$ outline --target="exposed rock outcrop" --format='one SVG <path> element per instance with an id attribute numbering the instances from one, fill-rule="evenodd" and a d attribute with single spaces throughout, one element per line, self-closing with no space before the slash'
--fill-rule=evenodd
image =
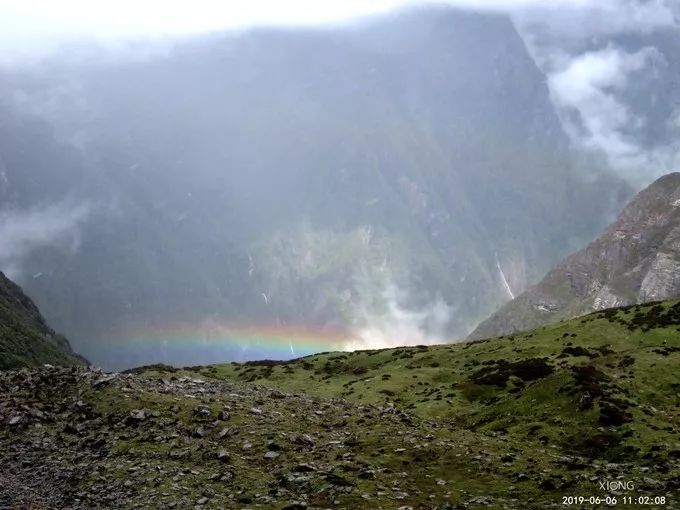
<path id="1" fill-rule="evenodd" d="M 568 257 L 546 275 L 542 281 L 508 303 L 474 330 L 468 338 L 477 339 L 502 335 L 532 328 L 544 324 L 581 315 L 600 309 L 664 299 L 680 295 L 680 173 L 671 173 L 659 179 L 637 195 L 626 207 L 617 220 L 586 248 Z"/>

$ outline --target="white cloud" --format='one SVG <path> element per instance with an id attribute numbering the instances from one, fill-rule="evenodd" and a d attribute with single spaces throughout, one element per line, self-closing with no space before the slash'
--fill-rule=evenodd
<path id="1" fill-rule="evenodd" d="M 654 48 L 646 48 L 634 53 L 627 53 L 611 46 L 603 50 L 586 53 L 575 58 L 561 71 L 556 72 L 549 77 L 549 84 L 553 98 L 557 105 L 563 109 L 578 112 L 578 122 L 568 126 L 573 132 L 581 129 L 580 140 L 587 148 L 604 150 L 613 164 L 618 165 L 630 158 L 635 158 L 640 150 L 634 139 L 627 134 L 631 128 L 639 127 L 642 120 L 634 116 L 618 95 L 626 88 L 631 73 L 643 70 L 652 60 L 662 58 Z"/>
<path id="2" fill-rule="evenodd" d="M 399 289 L 393 284 L 388 284 L 385 289 L 382 297 L 386 305 L 386 311 L 380 314 L 372 313 L 363 310 L 358 312 L 364 323 L 354 331 L 350 339 L 343 345 L 343 349 L 349 351 L 371 349 L 377 349 L 412 345 L 442 344 L 447 342 L 445 335 L 445 328 L 451 317 L 451 309 L 442 299 L 437 299 L 425 306 L 416 310 L 408 308 L 402 304 L 408 296 L 406 292 Z"/>
<path id="3" fill-rule="evenodd" d="M 435 4 L 444 4 L 466 9 L 502 11 L 515 14 L 519 20 L 530 22 L 538 21 L 549 26 L 551 31 L 570 33 L 614 33 L 630 29 L 637 31 L 677 24 L 678 9 L 671 0 L 466 0 L 279 0 L 113 0 L 0 0 L 0 59 L 7 61 L 10 54 L 14 57 L 55 50 L 64 42 L 93 39 L 102 42 L 163 38 L 262 25 L 310 25 L 342 22 L 359 17 L 406 7 Z"/>
<path id="4" fill-rule="evenodd" d="M 680 125 L 680 115 L 670 113 L 665 129 L 668 135 L 664 140 L 660 139 L 651 144 L 642 142 L 649 122 L 658 122 L 651 113 L 643 111 L 633 112 L 627 102 L 627 92 L 635 83 L 639 88 L 639 80 L 648 80 L 650 85 L 658 78 L 657 72 L 667 66 L 666 58 L 655 47 L 645 47 L 633 52 L 627 52 L 610 44 L 606 48 L 571 55 L 559 48 L 554 48 L 549 56 L 550 62 L 541 65 L 548 74 L 548 83 L 552 99 L 560 115 L 563 125 L 576 146 L 594 154 L 602 155 L 610 167 L 636 185 L 645 185 L 656 177 L 680 168 L 680 145 L 676 142 L 667 142 Z"/>
<path id="5" fill-rule="evenodd" d="M 499 11 L 513 14 L 520 23 L 541 22 L 554 32 L 575 33 L 614 33 L 626 29 L 643 30 L 675 24 L 672 0 L 559 0 L 423 0 L 248 0 L 76 0 L 0 0 L 0 64 L 33 63 L 35 59 L 54 53 L 75 42 L 121 45 L 134 41 L 146 41 L 144 51 L 153 51 L 148 42 L 164 42 L 173 38 L 203 33 L 263 25 L 299 26 L 346 22 L 356 18 L 401 8 L 435 4 L 444 4 L 466 9 Z M 143 49 L 136 46 L 135 51 L 139 53 Z"/>
<path id="6" fill-rule="evenodd" d="M 659 175 L 678 168 L 680 153 L 677 145 L 663 141 L 674 137 L 668 136 L 653 143 L 642 141 L 648 123 L 658 122 L 653 113 L 641 111 L 633 112 L 628 103 L 630 90 L 641 85 L 633 80 L 646 80 L 651 86 L 658 77 L 657 71 L 668 64 L 657 48 L 649 47 L 624 50 L 611 45 L 615 36 L 630 33 L 645 35 L 657 30 L 680 30 L 680 3 L 675 0 L 599 0 L 577 8 L 565 6 L 556 9 L 550 3 L 533 9 L 515 12 L 513 18 L 537 64 L 547 76 L 552 98 L 566 128 L 575 145 L 601 156 L 618 172 L 638 185 L 643 185 Z M 668 134 L 673 128 L 672 118 L 668 123 Z"/>
<path id="7" fill-rule="evenodd" d="M 656 174 L 672 169 L 680 158 L 675 147 L 661 147 L 652 151 L 643 149 L 631 129 L 646 121 L 631 114 L 620 93 L 631 75 L 648 65 L 655 57 L 652 49 L 629 53 L 605 46 L 612 36 L 626 32 L 647 33 L 660 28 L 680 28 L 680 0 L 458 0 L 251 0 L 116 0 L 0 0 L 0 63 L 29 64 L 76 41 L 88 41 L 90 49 L 102 44 L 126 47 L 132 41 L 143 41 L 125 55 L 139 57 L 167 50 L 167 39 L 206 32 L 266 25 L 295 26 L 342 22 L 399 8 L 430 4 L 445 4 L 462 8 L 505 12 L 512 16 L 539 66 L 548 77 L 554 100 L 573 139 L 582 146 L 603 151 L 610 163 L 631 173 L 636 172 L 635 167 L 656 168 Z M 577 112 L 581 123 L 573 122 L 573 112 Z"/>
<path id="8" fill-rule="evenodd" d="M 77 247 L 79 240 L 79 227 L 85 221 L 91 210 L 90 206 L 86 204 L 74 205 L 67 201 L 47 206 L 31 208 L 27 210 L 8 210 L 0 213 L 0 268 L 15 276 L 20 270 L 23 259 L 34 250 L 57 243 L 64 243 L 69 247 L 73 249 Z"/>
<path id="9" fill-rule="evenodd" d="M 680 106 L 677 106 L 669 118 L 668 123 L 668 125 L 669 129 L 676 130 L 680 131 Z"/>

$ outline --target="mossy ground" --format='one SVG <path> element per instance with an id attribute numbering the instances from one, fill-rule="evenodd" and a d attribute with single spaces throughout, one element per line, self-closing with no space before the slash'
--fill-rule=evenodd
<path id="1" fill-rule="evenodd" d="M 489 450 L 502 455 L 504 450 L 518 454 L 509 471 L 495 464 L 489 493 L 500 495 L 510 484 L 520 488 L 523 496 L 549 502 L 557 495 L 598 491 L 589 480 L 576 480 L 568 467 L 559 467 L 559 456 L 581 456 L 592 464 L 623 463 L 663 470 L 678 456 L 680 423 L 680 305 L 676 300 L 600 312 L 513 336 L 462 344 L 344 353 L 328 353 L 280 364 L 255 363 L 217 365 L 199 370 L 203 376 L 250 382 L 327 398 L 339 396 L 355 403 L 382 406 L 392 403 L 437 426 L 440 432 L 459 439 L 469 437 L 468 447 L 483 440 Z M 555 491 L 527 492 L 527 484 L 507 483 L 509 474 L 524 471 L 534 478 L 545 472 L 567 480 Z M 445 472 L 451 459 L 436 458 Z M 639 473 L 631 472 L 627 476 L 640 478 Z"/>

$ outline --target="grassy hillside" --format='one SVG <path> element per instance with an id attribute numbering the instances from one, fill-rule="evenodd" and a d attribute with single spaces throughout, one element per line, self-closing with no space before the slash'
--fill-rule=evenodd
<path id="1" fill-rule="evenodd" d="M 82 364 L 86 362 L 72 353 L 67 340 L 50 329 L 31 300 L 25 296 L 20 288 L 0 273 L 0 370 L 48 363 L 60 365 Z"/>
<path id="2" fill-rule="evenodd" d="M 680 347 L 680 302 L 670 301 L 605 311 L 512 336 L 461 344 L 322 354 L 287 362 L 255 362 L 211 366 L 200 369 L 202 375 L 267 385 L 287 391 L 304 392 L 326 398 L 340 397 L 362 404 L 383 405 L 392 402 L 424 418 L 450 419 L 489 430 L 508 429 L 522 424 L 527 416 L 537 414 L 537 405 L 550 404 L 543 411 L 549 415 L 568 414 L 584 390 L 579 384 L 583 367 L 589 367 L 590 378 L 602 386 L 602 398 L 628 400 L 628 408 L 648 400 L 651 406 L 671 407 L 678 402 L 679 385 L 674 385 Z M 591 425 L 590 421 L 574 415 L 564 417 L 574 424 Z M 502 417 L 509 401 L 513 405 L 512 417 Z M 586 415 L 596 419 L 599 405 Z"/>
<path id="3" fill-rule="evenodd" d="M 680 467 L 680 384 L 676 375 L 680 353 L 680 301 L 671 301 L 602 312 L 547 327 L 519 336 L 454 345 L 317 355 L 289 362 L 263 362 L 177 369 L 158 365 L 112 376 L 91 371 L 8 372 L 0 381 L 0 459 L 14 476 L 0 493 L 0 503 L 58 504 L 76 499 L 76 507 L 150 505 L 160 508 L 317 508 L 376 509 L 417 508 L 561 508 L 563 496 L 614 497 L 643 495 L 666 500 L 651 508 L 671 508 L 678 503 Z M 26 492 L 10 487 L 30 486 L 35 472 L 24 465 L 26 458 L 49 458 L 40 474 L 43 488 L 68 466 L 68 483 L 59 485 L 59 490 Z M 632 480 L 635 489 L 612 492 L 600 490 L 599 480 Z M 20 407 L 22 402 L 38 400 L 50 415 L 38 418 Z M 602 507 L 585 503 L 574 507 Z"/>

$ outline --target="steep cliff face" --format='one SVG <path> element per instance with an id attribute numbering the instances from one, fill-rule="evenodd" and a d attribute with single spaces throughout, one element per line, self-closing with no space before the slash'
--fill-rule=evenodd
<path id="1" fill-rule="evenodd" d="M 47 363 L 58 365 L 85 365 L 86 361 L 73 353 L 67 339 L 53 331 L 47 324 L 32 300 L 26 296 L 20 288 L 0 272 L 0 369 L 14 368 L 37 365 Z"/>
<path id="2" fill-rule="evenodd" d="M 568 257 L 545 276 L 542 281 L 508 303 L 478 327 L 468 338 L 477 339 L 502 335 L 531 328 L 536 326 L 606 308 L 664 299 L 680 295 L 680 173 L 673 173 L 660 178 L 636 196 L 624 210 L 617 220 L 586 248 Z"/>

